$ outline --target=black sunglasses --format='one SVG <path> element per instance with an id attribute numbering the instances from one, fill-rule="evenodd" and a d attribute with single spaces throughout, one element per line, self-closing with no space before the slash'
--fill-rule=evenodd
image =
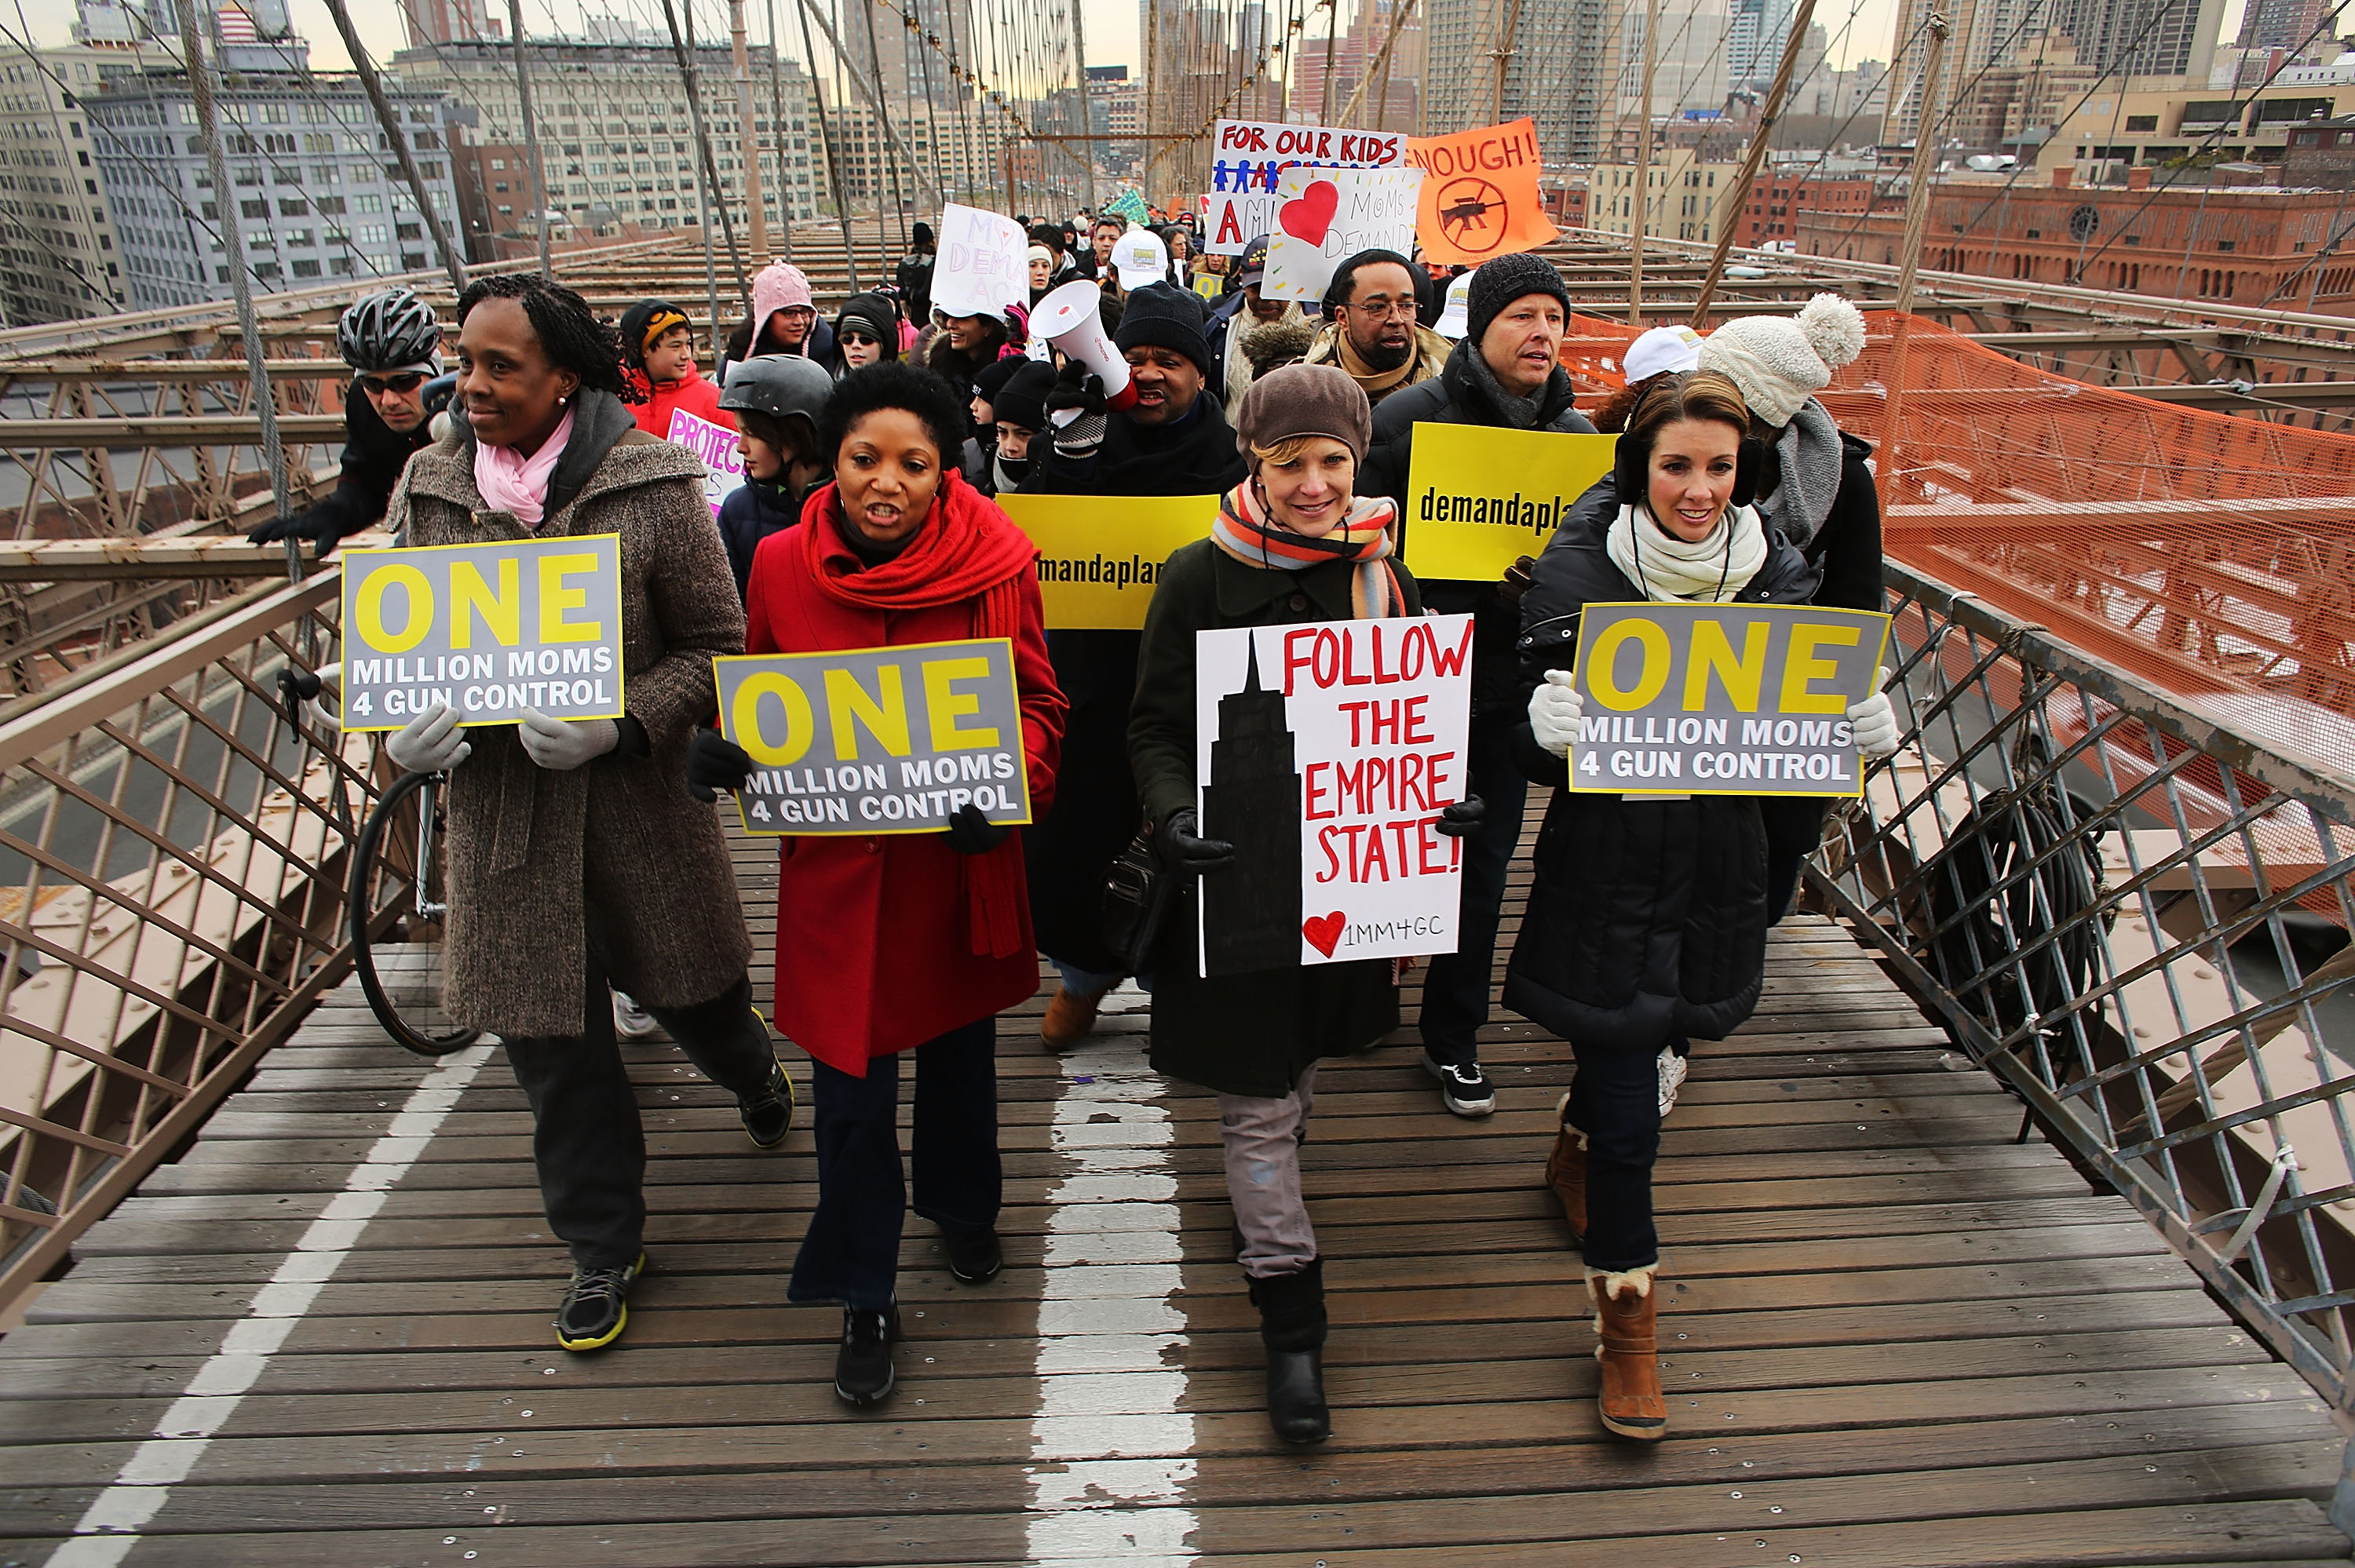
<path id="1" fill-rule="evenodd" d="M 404 395 L 414 390 L 428 379 L 426 373 L 410 371 L 387 376 L 361 376 L 359 379 L 363 389 L 371 394 L 379 396 L 389 394 Z"/>
<path id="2" fill-rule="evenodd" d="M 839 341 L 846 345 L 866 345 L 879 346 L 880 339 L 862 332 L 847 330 L 839 334 Z"/>

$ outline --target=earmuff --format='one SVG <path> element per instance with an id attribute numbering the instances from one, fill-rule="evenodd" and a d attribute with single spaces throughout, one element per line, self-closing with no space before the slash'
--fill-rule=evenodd
<path id="1" fill-rule="evenodd" d="M 1648 448 L 1640 448 L 1630 440 L 1630 432 L 1622 431 L 1614 446 L 1614 487 L 1620 505 L 1636 505 L 1644 500 L 1647 493 Z M 1740 506 L 1754 505 L 1758 478 L 1764 452 L 1763 443 L 1746 435 L 1738 447 L 1736 476 L 1730 504 Z"/>

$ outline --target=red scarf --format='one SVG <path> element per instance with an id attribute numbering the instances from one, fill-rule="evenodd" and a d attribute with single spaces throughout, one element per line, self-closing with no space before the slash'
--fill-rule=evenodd
<path id="1" fill-rule="evenodd" d="M 971 603 L 970 637 L 1014 639 L 1019 632 L 1020 581 L 1035 570 L 1036 547 L 999 508 L 978 493 L 955 470 L 948 470 L 930 514 L 897 556 L 868 566 L 851 549 L 838 487 L 829 482 L 813 493 L 805 506 L 799 537 L 811 579 L 826 596 L 847 606 L 890 612 Z M 972 952 L 983 957 L 1009 958 L 1023 952 L 1021 844 L 1011 837 L 986 854 L 961 857 Z"/>

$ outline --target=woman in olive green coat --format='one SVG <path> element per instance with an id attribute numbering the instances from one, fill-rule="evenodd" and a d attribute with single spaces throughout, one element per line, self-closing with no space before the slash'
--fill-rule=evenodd
<path id="1" fill-rule="evenodd" d="M 1268 1350 L 1270 1421 L 1287 1442 L 1317 1442 L 1330 1434 L 1320 1371 L 1327 1320 L 1316 1242 L 1302 1196 L 1297 1148 L 1312 1102 L 1317 1060 L 1368 1049 L 1398 1025 L 1393 962 L 1381 959 L 1198 978 L 1194 879 L 1233 874 L 1234 845 L 1205 836 L 1197 817 L 1196 633 L 1209 630 L 1421 614 L 1415 581 L 1390 558 L 1392 503 L 1354 498 L 1351 485 L 1370 436 L 1370 407 L 1353 379 L 1335 366 L 1290 366 L 1253 383 L 1238 410 L 1238 442 L 1252 471 L 1224 500 L 1211 538 L 1179 548 L 1164 567 L 1146 621 L 1129 735 L 1130 760 L 1165 863 L 1180 877 L 1183 893 L 1155 956 L 1150 1060 L 1156 1070 L 1199 1084 L 1218 1094 L 1228 1184 L 1242 1244 L 1240 1255 Z M 1436 831 L 1458 836 L 1478 820 L 1476 800 L 1448 807 Z"/>

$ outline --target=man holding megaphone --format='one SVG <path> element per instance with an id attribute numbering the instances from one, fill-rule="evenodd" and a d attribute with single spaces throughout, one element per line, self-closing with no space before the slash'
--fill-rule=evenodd
<path id="1" fill-rule="evenodd" d="M 1216 399 L 1204 394 L 1210 364 L 1204 301 L 1164 281 L 1132 291 L 1115 334 L 1105 337 L 1093 285 L 1083 281 L 1061 287 L 1039 300 L 1032 328 L 1046 337 L 1064 363 L 1045 404 L 1048 428 L 1031 446 L 1032 464 L 1022 493 L 1100 495 L 1116 520 L 1120 496 L 1219 495 L 1241 482 L 1246 471 L 1232 430 Z M 1102 998 L 1126 972 L 1103 939 L 1103 893 L 1111 863 L 1138 830 L 1140 811 L 1125 742 L 1141 638 L 1135 630 L 1050 631 L 1049 652 L 1070 706 L 1053 810 L 1024 835 L 1033 919 L 1039 945 L 1061 980 L 1041 1022 L 1041 1038 L 1052 1049 L 1067 1049 L 1091 1032 Z"/>

